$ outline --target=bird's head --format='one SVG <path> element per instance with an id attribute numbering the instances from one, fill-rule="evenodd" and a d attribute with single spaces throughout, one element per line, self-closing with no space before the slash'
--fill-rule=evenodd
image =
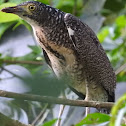
<path id="1" fill-rule="evenodd" d="M 17 15 L 26 21 L 30 24 L 32 25 L 41 24 L 45 22 L 46 22 L 46 21 L 49 16 L 49 10 L 51 7 L 39 2 L 33 1 L 27 1 L 29 2 L 25 2 L 16 6 L 12 7 L 8 7 L 1 10 L 2 11 L 8 13 L 12 13 Z"/>

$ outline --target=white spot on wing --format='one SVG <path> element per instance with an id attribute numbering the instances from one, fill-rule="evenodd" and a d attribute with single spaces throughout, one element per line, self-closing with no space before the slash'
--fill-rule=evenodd
<path id="1" fill-rule="evenodd" d="M 49 8 L 49 12 L 53 11 L 52 10 L 52 8 Z"/>
<path id="2" fill-rule="evenodd" d="M 54 10 L 57 12 L 60 10 L 56 9 Z"/>
<path id="3" fill-rule="evenodd" d="M 72 41 L 75 48 L 76 48 L 76 46 L 72 39 L 72 37 L 74 34 L 74 30 L 73 30 L 69 27 L 67 27 L 69 35 Z"/>
<path id="4" fill-rule="evenodd" d="M 68 29 L 68 32 L 70 36 L 73 35 L 74 35 L 74 29 L 73 31 L 70 27 L 66 28 Z"/>
<path id="5" fill-rule="evenodd" d="M 65 18 L 70 14 L 68 13 L 66 13 L 64 17 Z"/>

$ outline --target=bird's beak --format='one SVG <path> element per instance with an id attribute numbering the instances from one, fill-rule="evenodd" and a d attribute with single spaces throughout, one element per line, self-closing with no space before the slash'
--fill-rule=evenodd
<path id="1" fill-rule="evenodd" d="M 11 13 L 17 14 L 20 13 L 24 12 L 24 9 L 20 6 L 16 6 L 12 7 L 8 7 L 1 10 L 2 12 Z"/>

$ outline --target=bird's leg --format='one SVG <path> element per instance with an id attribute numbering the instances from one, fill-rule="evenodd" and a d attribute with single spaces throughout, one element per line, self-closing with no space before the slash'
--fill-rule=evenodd
<path id="1" fill-rule="evenodd" d="M 90 85 L 86 84 L 86 96 L 85 101 L 89 101 L 89 86 Z M 90 112 L 90 107 L 86 107 L 85 114 L 85 118 Z"/>
<path id="2" fill-rule="evenodd" d="M 58 118 L 57 122 L 55 126 L 60 126 L 61 124 L 61 117 L 63 113 L 65 106 L 66 105 L 60 105 L 60 108 Z M 63 97 L 61 98 L 66 98 L 65 93 L 63 91 L 61 96 Z"/>

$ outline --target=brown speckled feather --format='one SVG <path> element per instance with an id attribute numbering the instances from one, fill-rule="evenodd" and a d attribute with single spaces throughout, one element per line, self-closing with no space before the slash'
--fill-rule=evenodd
<path id="1" fill-rule="evenodd" d="M 59 79 L 64 77 L 64 76 L 72 90 L 77 93 L 81 97 L 86 96 L 85 100 L 102 101 L 114 101 L 115 97 L 116 77 L 108 58 L 105 53 L 105 52 L 93 31 L 86 24 L 81 22 L 79 19 L 72 15 L 61 11 L 57 9 L 36 1 L 29 1 L 14 7 L 7 8 L 2 10 L 2 11 L 10 13 L 14 13 L 18 15 L 25 20 L 32 26 L 36 40 L 40 45 L 43 50 L 45 58 L 47 62 L 54 72 Z"/>
<path id="2" fill-rule="evenodd" d="M 115 74 L 112 68 L 108 58 L 106 55 L 104 50 L 98 40 L 95 34 L 89 27 L 89 26 L 83 23 L 77 18 L 70 14 L 66 14 L 64 18 L 65 23 L 67 28 L 71 28 L 72 31 L 73 29 L 73 34 L 69 36 L 73 42 L 75 49 L 77 53 L 78 58 L 78 62 L 84 66 L 84 70 L 86 73 L 86 78 L 89 85 L 91 85 L 92 82 L 102 86 L 104 91 L 105 90 L 106 90 L 108 94 L 111 98 L 110 97 L 110 101 L 114 101 L 115 96 L 114 92 L 116 85 L 116 79 Z"/>

